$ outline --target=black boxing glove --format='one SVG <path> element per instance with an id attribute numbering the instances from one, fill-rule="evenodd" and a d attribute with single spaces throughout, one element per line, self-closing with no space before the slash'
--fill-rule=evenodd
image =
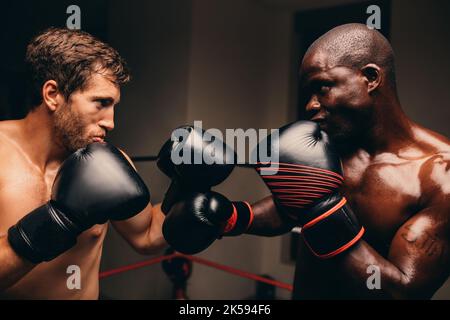
<path id="1" fill-rule="evenodd" d="M 187 254 L 194 254 L 204 250 L 212 244 L 217 239 L 223 236 L 234 236 L 244 233 L 249 227 L 253 220 L 253 213 L 250 205 L 245 202 L 231 202 L 224 196 L 219 193 L 210 191 L 205 193 L 194 192 L 186 195 L 183 199 L 172 206 L 164 221 L 162 230 L 164 237 L 171 247 L 180 252 Z"/>
<path id="2" fill-rule="evenodd" d="M 234 162 L 237 158 L 235 152 L 221 140 L 205 131 L 193 126 L 183 126 L 174 130 L 170 139 L 165 142 L 159 153 L 157 163 L 158 168 L 166 175 L 172 179 L 171 184 L 165 195 L 161 208 L 163 213 L 167 214 L 172 206 L 186 195 L 192 192 L 207 192 L 213 187 L 224 181 L 231 173 L 234 168 Z"/>
<path id="3" fill-rule="evenodd" d="M 150 201 L 150 194 L 145 184 L 129 162 L 119 150 L 111 145 L 104 143 L 95 143 L 73 153 L 61 166 L 56 176 L 52 189 L 51 200 L 22 218 L 17 224 L 11 227 L 8 232 L 8 239 L 11 246 L 18 255 L 34 263 L 51 260 L 74 246 L 78 235 L 96 224 L 104 224 L 108 219 L 119 220 L 127 219 L 142 211 Z"/>
<path id="4" fill-rule="evenodd" d="M 309 121 L 299 121 L 279 129 L 279 138 L 269 136 L 267 141 L 261 142 L 272 146 L 272 155 L 278 151 L 279 163 L 258 163 L 257 170 L 273 195 L 278 211 L 286 215 L 298 225 L 302 227 L 302 234 L 306 243 L 315 255 L 321 258 L 329 258 L 347 250 L 360 240 L 365 230 L 359 223 L 350 208 L 346 203 L 346 199 L 338 192 L 344 180 L 340 160 L 325 132 L 321 130 L 317 123 Z"/>

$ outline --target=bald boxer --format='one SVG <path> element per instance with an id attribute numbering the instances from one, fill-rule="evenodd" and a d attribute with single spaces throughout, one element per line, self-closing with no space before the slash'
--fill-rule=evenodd
<path id="1" fill-rule="evenodd" d="M 143 254 L 152 254 L 166 246 L 161 231 L 163 216 L 158 206 L 152 207 L 146 198 L 145 188 L 136 176 L 123 154 L 112 147 L 102 147 L 105 137 L 114 127 L 114 109 L 120 99 L 120 86 L 129 81 L 129 74 L 123 60 L 113 48 L 84 32 L 61 29 L 49 29 L 32 40 L 28 46 L 26 57 L 29 85 L 29 111 L 24 119 L 0 122 L 0 297 L 4 299 L 97 299 L 99 295 L 99 269 L 103 243 L 108 227 L 108 219 L 121 236 L 137 251 Z M 82 287 L 73 289 L 67 286 L 68 266 L 79 266 Z M 58 183 L 51 189 L 58 172 Z M 61 168 L 61 164 L 67 159 L 71 160 Z M 84 147 L 99 143 L 99 147 Z M 81 148 L 77 154 L 71 155 Z"/>
<path id="2" fill-rule="evenodd" d="M 450 270 L 450 144 L 448 139 L 415 123 L 404 114 L 397 94 L 393 51 L 387 40 L 378 32 L 359 24 L 346 24 L 331 30 L 313 43 L 303 58 L 300 73 L 306 110 L 312 122 L 299 123 L 284 127 L 280 132 L 280 172 L 272 184 L 269 177 L 264 178 L 273 195 L 254 204 L 249 208 L 238 202 L 231 202 L 221 195 L 213 192 L 190 192 L 181 203 L 173 206 L 169 212 L 163 229 L 169 242 L 185 251 L 203 250 L 212 243 L 212 237 L 232 235 L 238 226 L 239 232 L 265 236 L 283 234 L 295 226 L 303 227 L 298 249 L 293 299 L 429 299 L 448 277 Z M 206 237 L 189 246 L 177 237 L 181 229 L 181 221 L 187 221 L 191 227 L 204 233 Z M 368 277 L 380 275 L 379 285 Z M 338 156 L 342 161 L 342 171 L 337 164 Z"/>
<path id="3" fill-rule="evenodd" d="M 412 298 L 429 299 L 448 277 L 450 270 L 449 236 L 450 226 L 450 144 L 448 139 L 415 123 L 407 117 L 402 109 L 397 92 L 394 64 L 394 53 L 389 43 L 378 31 L 369 30 L 365 25 L 349 24 L 335 28 L 321 37 L 310 47 L 303 60 L 300 71 L 302 83 L 309 98 L 304 108 L 331 138 L 337 147 L 342 160 L 345 180 L 342 191 L 361 224 L 365 226 L 366 232 L 364 239 L 349 252 L 335 259 L 324 261 L 313 257 L 301 240 L 297 260 L 294 298 Z M 370 291 L 366 284 L 371 264 L 380 268 L 381 276 L 381 288 Z"/>

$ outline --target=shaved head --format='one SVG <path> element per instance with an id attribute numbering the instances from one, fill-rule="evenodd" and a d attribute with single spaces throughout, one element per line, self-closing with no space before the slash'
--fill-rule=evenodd
<path id="1" fill-rule="evenodd" d="M 320 53 L 328 55 L 328 63 L 330 67 L 343 66 L 359 69 L 370 63 L 377 64 L 384 72 L 386 78 L 391 87 L 395 89 L 396 85 L 394 63 L 394 54 L 391 46 L 386 38 L 378 31 L 369 29 L 366 25 L 362 24 L 351 23 L 339 26 L 329 31 L 316 40 L 309 48 L 304 57 L 304 60 L 311 55 Z"/>
<path id="2" fill-rule="evenodd" d="M 316 40 L 308 49 L 303 59 L 300 70 L 300 77 L 301 93 L 299 98 L 305 109 L 305 118 L 318 122 L 320 126 L 336 143 L 343 147 L 351 145 L 361 145 L 364 139 L 368 140 L 382 121 L 386 122 L 396 118 L 401 113 L 396 86 L 393 49 L 387 39 L 378 31 L 369 29 L 365 24 L 344 24 L 329 31 Z"/>

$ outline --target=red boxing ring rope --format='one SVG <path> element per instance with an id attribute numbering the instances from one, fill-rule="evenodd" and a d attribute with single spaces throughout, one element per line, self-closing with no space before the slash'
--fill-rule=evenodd
<path id="1" fill-rule="evenodd" d="M 110 270 L 101 272 L 99 275 L 100 279 L 115 275 L 121 273 L 140 268 L 162 262 L 162 261 L 171 259 L 173 258 L 182 257 L 197 263 L 201 264 L 233 274 L 242 277 L 269 284 L 289 291 L 293 291 L 293 286 L 289 284 L 265 278 L 261 276 L 234 268 L 214 262 L 198 257 L 183 254 L 179 253 L 174 253 L 172 254 L 158 257 L 148 260 L 125 266 Z"/>

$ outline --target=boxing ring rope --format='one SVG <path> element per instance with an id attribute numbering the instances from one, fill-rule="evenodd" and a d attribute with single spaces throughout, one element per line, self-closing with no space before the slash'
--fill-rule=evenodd
<path id="1" fill-rule="evenodd" d="M 236 275 L 240 277 L 249 279 L 269 284 L 289 291 L 293 291 L 293 286 L 289 284 L 270 279 L 248 272 L 214 262 L 199 257 L 187 255 L 179 253 L 174 253 L 167 255 L 158 257 L 144 261 L 109 270 L 100 272 L 99 277 L 101 279 L 132 270 L 159 263 L 163 261 L 181 257 L 200 264 L 226 272 L 232 274 Z"/>

